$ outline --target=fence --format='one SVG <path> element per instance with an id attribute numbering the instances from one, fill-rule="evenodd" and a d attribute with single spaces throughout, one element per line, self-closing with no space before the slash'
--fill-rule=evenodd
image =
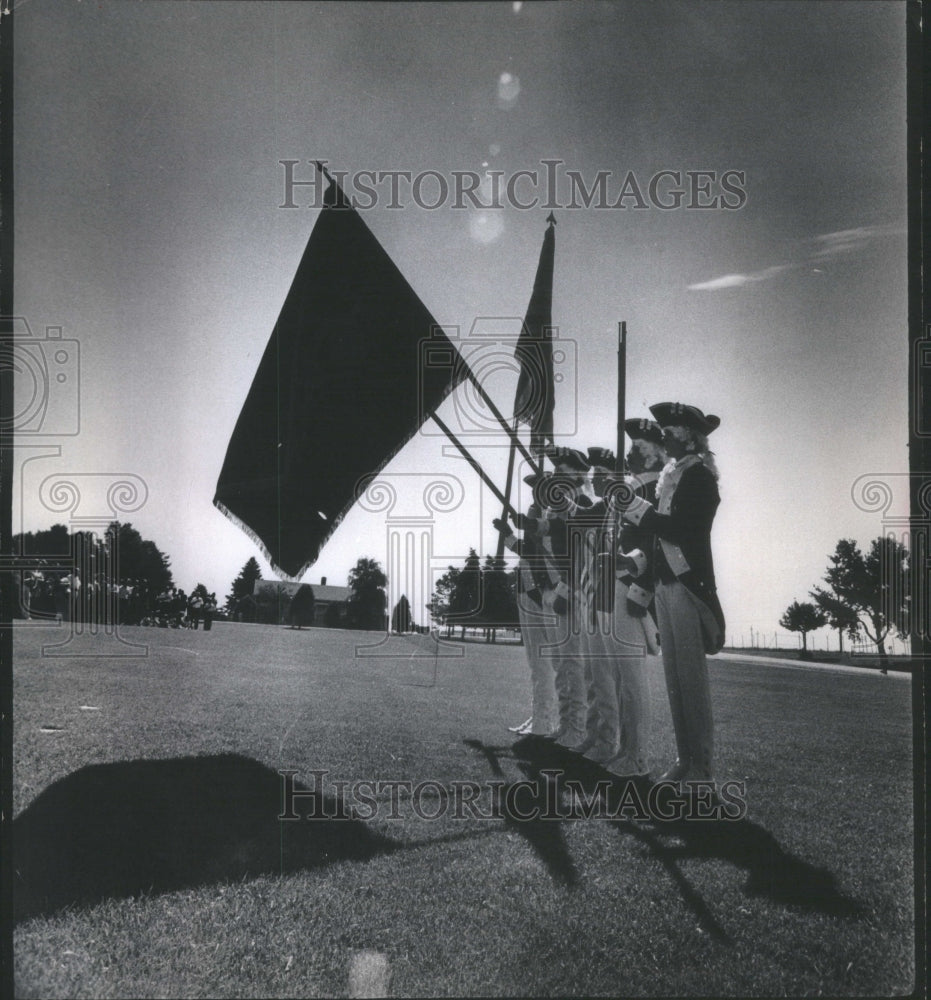
<path id="1" fill-rule="evenodd" d="M 746 631 L 729 633 L 726 638 L 726 646 L 742 649 L 749 649 L 798 651 L 803 648 L 802 634 L 776 631 L 763 631 L 751 628 Z M 807 637 L 807 647 L 810 652 L 839 652 L 840 648 L 837 631 L 828 633 L 810 633 Z M 860 639 L 853 642 L 845 636 L 842 651 L 856 655 L 877 655 L 878 651 L 874 643 Z M 891 634 L 885 640 L 885 650 L 888 655 L 909 655 L 910 647 L 908 643 Z"/>

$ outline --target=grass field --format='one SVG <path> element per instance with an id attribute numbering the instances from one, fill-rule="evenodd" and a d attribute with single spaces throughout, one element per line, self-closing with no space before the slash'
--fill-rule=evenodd
<path id="1" fill-rule="evenodd" d="M 14 865 L 18 872 L 15 976 L 19 997 L 336 997 L 370 989 L 395 995 L 892 995 L 911 991 L 914 964 L 911 717 L 909 680 L 727 660 L 711 663 L 719 780 L 744 780 L 749 813 L 741 822 L 670 823 L 624 818 L 561 818 L 525 822 L 483 817 L 495 787 L 539 777 L 540 763 L 514 756 L 507 727 L 528 715 L 529 679 L 522 648 L 468 643 L 433 661 L 431 641 L 346 632 L 219 624 L 210 633 L 130 628 L 126 637 L 149 644 L 147 657 L 41 656 L 41 646 L 62 637 L 52 629 L 15 629 Z M 423 782 L 417 804 L 404 788 L 374 793 L 374 808 L 356 820 L 328 816 L 280 823 L 282 770 L 296 772 L 297 789 L 314 785 L 316 770 L 332 781 Z M 660 665 L 652 663 L 654 773 L 669 763 L 674 748 Z M 478 808 L 457 817 L 442 792 L 468 780 L 478 785 Z"/>

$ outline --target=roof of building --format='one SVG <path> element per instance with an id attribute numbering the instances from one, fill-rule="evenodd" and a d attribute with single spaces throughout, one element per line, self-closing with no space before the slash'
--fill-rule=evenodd
<path id="1" fill-rule="evenodd" d="M 315 601 L 343 602 L 348 600 L 351 594 L 351 588 L 343 586 L 325 585 L 312 585 Z"/>
<path id="2" fill-rule="evenodd" d="M 313 592 L 315 601 L 335 603 L 348 601 L 352 590 L 346 586 L 339 586 L 308 583 Z M 254 585 L 254 595 L 264 592 L 273 594 L 276 590 L 293 596 L 303 584 L 273 580 L 257 580 Z"/>

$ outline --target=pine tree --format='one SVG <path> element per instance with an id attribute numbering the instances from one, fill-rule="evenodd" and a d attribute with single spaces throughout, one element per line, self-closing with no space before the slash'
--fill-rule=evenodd
<path id="1" fill-rule="evenodd" d="M 408 633 L 414 629 L 409 602 L 406 595 L 402 595 L 395 606 L 392 615 L 391 628 L 393 632 L 400 634 Z"/>
<path id="2" fill-rule="evenodd" d="M 226 607 L 229 613 L 234 613 L 236 604 L 243 598 L 253 594 L 255 582 L 262 579 L 261 569 L 255 557 L 250 557 L 232 584 L 232 589 L 226 600 Z"/>

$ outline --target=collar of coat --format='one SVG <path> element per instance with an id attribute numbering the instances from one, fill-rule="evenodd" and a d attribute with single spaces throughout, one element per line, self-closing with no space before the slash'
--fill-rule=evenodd
<path id="1" fill-rule="evenodd" d="M 697 454 L 689 454 L 677 460 L 674 459 L 667 463 L 660 474 L 657 485 L 657 499 L 663 513 L 668 513 L 668 506 L 682 476 L 687 469 L 702 462 L 701 456 Z"/>

